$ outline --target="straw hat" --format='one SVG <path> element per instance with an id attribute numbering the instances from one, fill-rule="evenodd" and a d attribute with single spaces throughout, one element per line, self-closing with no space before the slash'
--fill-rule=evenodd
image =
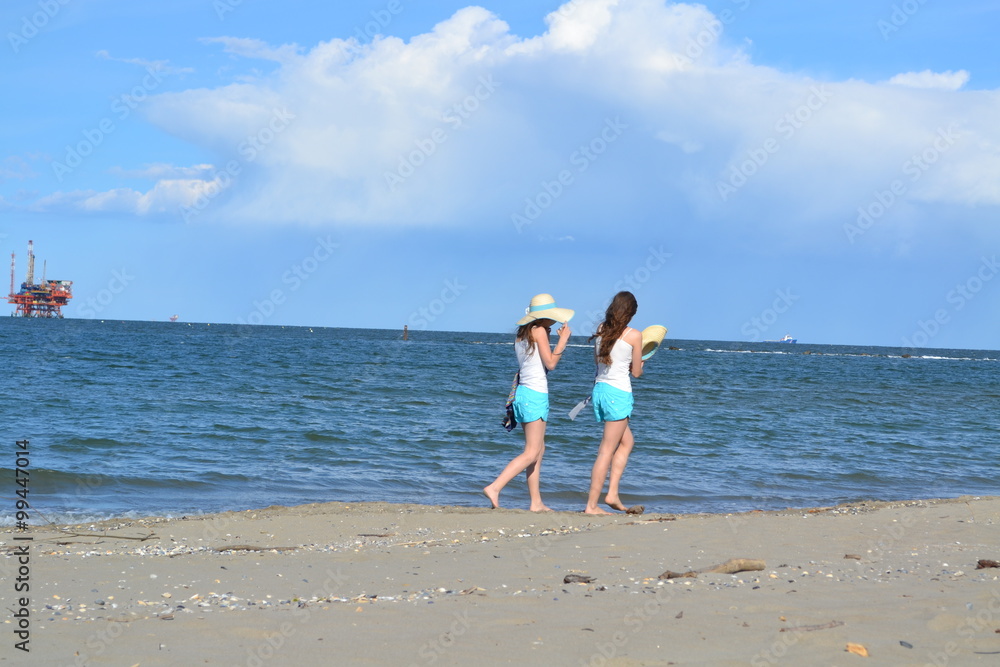
<path id="1" fill-rule="evenodd" d="M 652 325 L 642 330 L 642 360 L 646 360 L 652 356 L 656 352 L 667 332 L 665 327 L 658 325 Z"/>
<path id="2" fill-rule="evenodd" d="M 550 294 L 543 293 L 537 295 L 532 298 L 529 306 L 525 312 L 525 316 L 518 320 L 517 325 L 521 326 L 538 319 L 551 319 L 557 322 L 564 323 L 568 322 L 575 314 L 574 310 L 557 307 L 555 300 Z"/>

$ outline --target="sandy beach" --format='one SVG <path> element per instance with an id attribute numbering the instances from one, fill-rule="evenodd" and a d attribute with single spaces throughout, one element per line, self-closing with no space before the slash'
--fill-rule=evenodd
<path id="1" fill-rule="evenodd" d="M 492 664 L 571 665 L 1000 665 L 1000 568 L 976 568 L 979 560 L 1000 560 L 1000 497 L 958 499 L 846 505 L 835 507 L 721 515 L 619 515 L 601 518 L 566 512 L 534 514 L 523 511 L 369 503 L 276 507 L 206 516 L 142 519 L 33 529 L 30 542 L 8 528 L 2 534 L 2 606 L 8 610 L 0 664 L 23 665 L 443 665 Z M 764 570 L 660 579 L 665 570 L 680 573 L 711 567 L 735 558 L 764 560 Z M 28 654 L 16 648 L 24 619 L 15 616 L 21 596 L 29 596 Z M 15 585 L 27 559 L 29 592 L 15 592 Z M 581 575 L 583 583 L 565 583 L 568 575 Z"/>

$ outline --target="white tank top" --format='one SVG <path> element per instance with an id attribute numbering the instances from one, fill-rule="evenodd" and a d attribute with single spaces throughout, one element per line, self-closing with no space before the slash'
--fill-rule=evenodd
<path id="1" fill-rule="evenodd" d="M 607 365 L 598 361 L 595 382 L 604 382 L 623 391 L 631 392 L 630 372 L 632 357 L 632 345 L 619 338 L 614 344 L 611 350 L 611 364 Z M 602 338 L 598 337 L 595 340 L 595 355 L 599 353 Z M 622 335 L 629 331 L 627 326 Z"/>
<path id="2" fill-rule="evenodd" d="M 547 383 L 546 370 L 543 364 L 536 344 L 535 349 L 528 355 L 528 342 L 523 341 L 516 341 L 514 346 L 519 365 L 520 375 L 519 384 L 541 393 L 547 393 Z"/>

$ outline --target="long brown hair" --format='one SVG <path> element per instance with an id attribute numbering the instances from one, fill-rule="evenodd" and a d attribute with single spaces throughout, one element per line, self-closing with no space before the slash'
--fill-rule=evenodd
<path id="1" fill-rule="evenodd" d="M 527 345 L 526 353 L 530 356 L 534 352 L 535 346 L 535 341 L 531 333 L 532 329 L 539 326 L 543 326 L 542 322 L 547 321 L 544 319 L 537 319 L 519 326 L 516 335 L 516 341 L 526 341 Z"/>
<path id="2" fill-rule="evenodd" d="M 637 302 L 635 296 L 630 291 L 621 291 L 614 296 L 606 311 L 604 320 L 597 328 L 590 340 L 600 336 L 601 340 L 597 358 L 600 363 L 611 365 L 611 350 L 617 340 L 622 334 L 637 310 Z"/>

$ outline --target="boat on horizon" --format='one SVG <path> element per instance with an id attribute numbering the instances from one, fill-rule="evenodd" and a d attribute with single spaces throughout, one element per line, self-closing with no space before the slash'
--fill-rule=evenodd
<path id="1" fill-rule="evenodd" d="M 791 344 L 797 343 L 797 339 L 792 337 L 790 334 L 786 334 L 785 336 L 778 340 L 774 340 L 764 341 L 770 343 L 793 343 Z"/>

